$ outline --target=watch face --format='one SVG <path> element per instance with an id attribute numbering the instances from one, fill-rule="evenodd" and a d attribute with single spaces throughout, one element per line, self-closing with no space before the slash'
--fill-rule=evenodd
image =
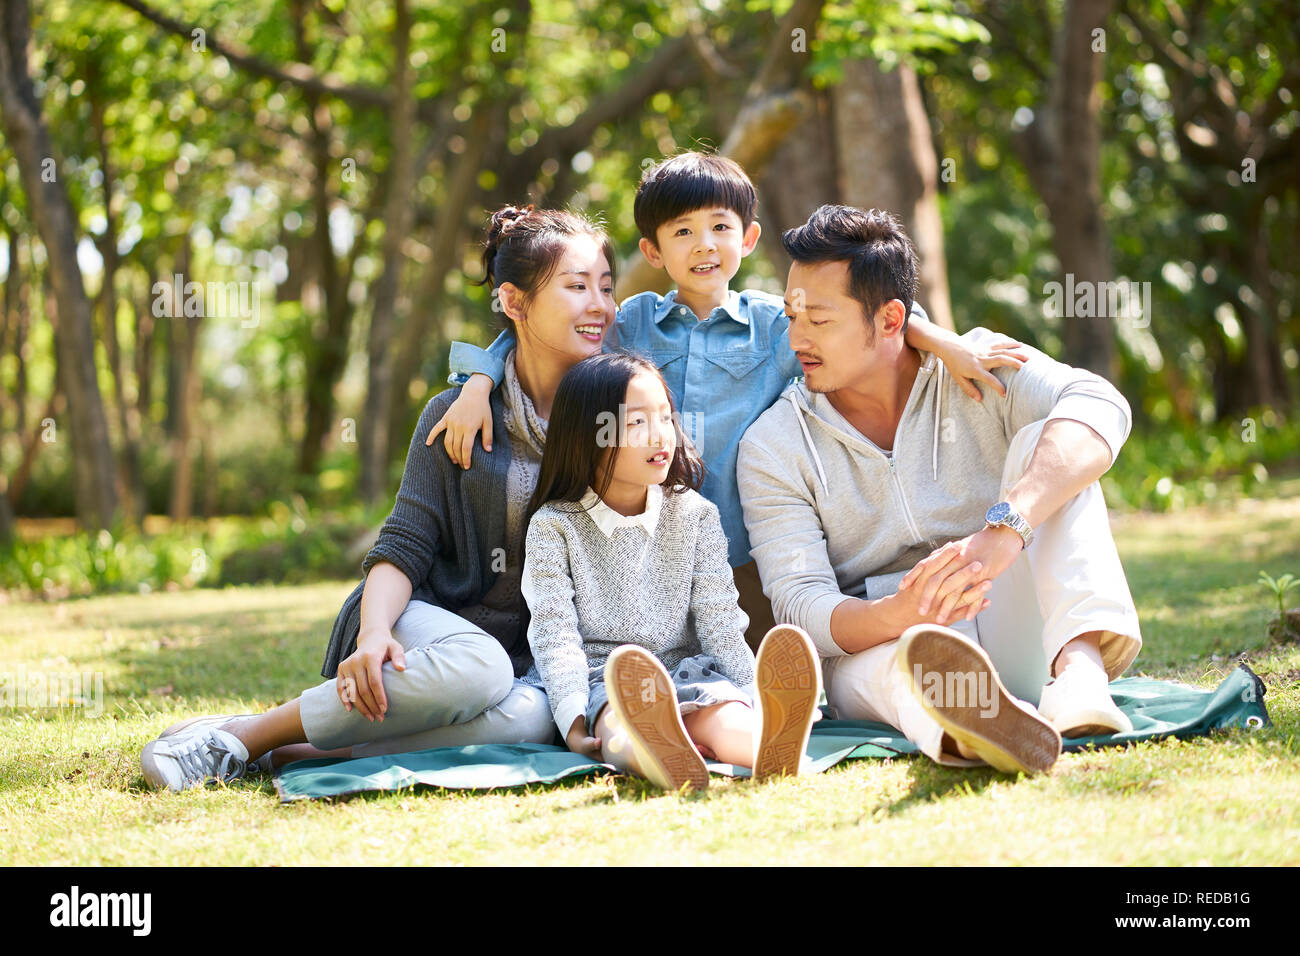
<path id="1" fill-rule="evenodd" d="M 986 514 L 986 522 L 993 524 L 997 524 L 1006 521 L 1010 514 L 1011 510 L 1010 505 L 1004 501 L 996 504 L 990 508 Z"/>

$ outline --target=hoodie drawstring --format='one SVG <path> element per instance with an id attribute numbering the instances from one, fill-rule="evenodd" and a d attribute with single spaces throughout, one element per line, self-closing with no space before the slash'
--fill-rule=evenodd
<path id="1" fill-rule="evenodd" d="M 945 368 L 942 362 L 936 362 L 937 367 L 934 431 L 932 446 L 932 479 L 937 482 L 937 460 L 941 422 L 941 409 L 943 390 L 943 379 Z"/>
<path id="2" fill-rule="evenodd" d="M 825 492 L 829 492 L 828 484 L 820 457 L 814 445 L 797 398 L 797 391 L 789 391 L 788 396 L 794 408 L 803 435 L 812 455 L 821 484 Z"/>

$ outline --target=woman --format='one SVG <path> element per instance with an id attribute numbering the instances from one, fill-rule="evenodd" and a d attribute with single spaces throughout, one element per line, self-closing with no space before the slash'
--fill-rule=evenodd
<path id="1" fill-rule="evenodd" d="M 537 481 L 551 406 L 560 378 L 576 362 L 596 353 L 614 317 L 612 244 L 603 232 L 578 215 L 505 207 L 491 216 L 483 259 L 485 278 L 514 327 L 520 344 L 491 400 L 495 435 L 505 435 L 477 467 L 464 471 L 453 464 L 440 444 L 431 453 L 422 440 L 460 392 L 453 388 L 431 399 L 417 424 L 395 506 L 363 564 L 365 579 L 345 602 L 335 622 L 322 674 L 330 680 L 263 714 L 193 718 L 175 725 L 145 747 L 140 761 L 149 784 L 178 791 L 306 757 L 346 757 L 493 742 L 552 741 L 554 729 L 545 693 L 518 680 L 531 663 L 527 640 L 528 610 L 520 593 L 526 508 Z"/>

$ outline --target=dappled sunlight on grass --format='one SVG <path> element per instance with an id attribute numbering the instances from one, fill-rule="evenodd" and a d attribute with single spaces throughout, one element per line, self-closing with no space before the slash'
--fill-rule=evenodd
<path id="1" fill-rule="evenodd" d="M 95 719 L 80 710 L 14 711 L 0 721 L 0 864 L 40 864 L 651 864 L 1281 864 L 1300 864 L 1300 646 L 1266 647 L 1270 597 L 1254 583 L 1258 569 L 1300 573 L 1299 504 L 1286 498 L 1171 515 L 1130 515 L 1116 521 L 1116 536 L 1141 616 L 1145 645 L 1134 671 L 1213 687 L 1234 668 L 1240 652 L 1264 681 L 1273 728 L 1063 755 L 1051 774 L 1029 779 L 940 767 L 920 758 L 852 761 L 819 775 L 763 782 L 717 780 L 705 794 L 664 795 L 640 780 L 610 776 L 579 778 L 553 786 L 481 793 L 425 789 L 280 805 L 268 780 L 250 780 L 181 795 L 146 791 L 138 762 L 142 746 L 180 715 L 265 709 L 317 682 L 320 659 L 335 613 L 354 582 L 102 597 L 53 604 L 11 603 L 0 626 L 0 671 L 17 667 L 97 671 L 104 680 L 103 714 Z"/>

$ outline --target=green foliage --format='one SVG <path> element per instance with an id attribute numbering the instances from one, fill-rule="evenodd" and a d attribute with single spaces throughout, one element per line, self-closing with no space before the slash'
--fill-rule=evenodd
<path id="1" fill-rule="evenodd" d="M 851 0 L 851 2 L 829 3 L 824 7 L 817 43 L 809 45 L 814 57 L 809 72 L 818 86 L 831 86 L 843 80 L 843 64 L 846 60 L 876 58 L 887 70 L 904 58 L 925 70 L 930 69 L 930 61 L 920 58 L 918 54 L 955 53 L 966 43 L 990 40 L 988 29 L 963 12 L 965 5 L 948 0 L 911 0 L 901 3 L 890 0 Z"/>
<path id="2" fill-rule="evenodd" d="M 282 505 L 274 511 L 273 516 L 245 529 L 222 560 L 217 581 L 223 585 L 262 583 L 301 583 L 320 579 L 339 578 L 357 574 L 360 566 L 349 555 L 349 551 L 368 529 L 355 521 L 311 511 L 299 500 L 294 509 Z"/>
<path id="3" fill-rule="evenodd" d="M 1274 596 L 1277 602 L 1279 619 L 1284 619 L 1286 614 L 1285 601 L 1287 593 L 1291 590 L 1300 587 L 1300 580 L 1290 574 L 1285 574 L 1276 579 L 1261 569 L 1259 573 L 1259 583 L 1267 588 Z"/>
<path id="4" fill-rule="evenodd" d="M 255 518 L 229 518 L 169 528 L 156 534 L 128 531 L 51 535 L 28 541 L 20 538 L 0 548 L 0 589 L 52 598 L 132 591 L 147 593 L 154 591 L 263 582 L 301 582 L 357 576 L 361 567 L 355 551 L 366 546 L 366 534 L 375 530 L 378 520 L 355 506 L 339 514 L 328 514 L 310 507 L 300 497 L 291 505 L 274 502 L 266 515 Z"/>
<path id="5" fill-rule="evenodd" d="M 1244 426 L 1242 422 L 1226 422 L 1210 425 L 1149 424 L 1132 434 L 1101 483 L 1111 505 L 1165 511 L 1236 495 L 1254 495 L 1266 490 L 1271 480 L 1270 468 L 1279 473 L 1300 468 L 1300 426 L 1265 409 L 1252 419 L 1260 424 L 1255 429 Z"/>

